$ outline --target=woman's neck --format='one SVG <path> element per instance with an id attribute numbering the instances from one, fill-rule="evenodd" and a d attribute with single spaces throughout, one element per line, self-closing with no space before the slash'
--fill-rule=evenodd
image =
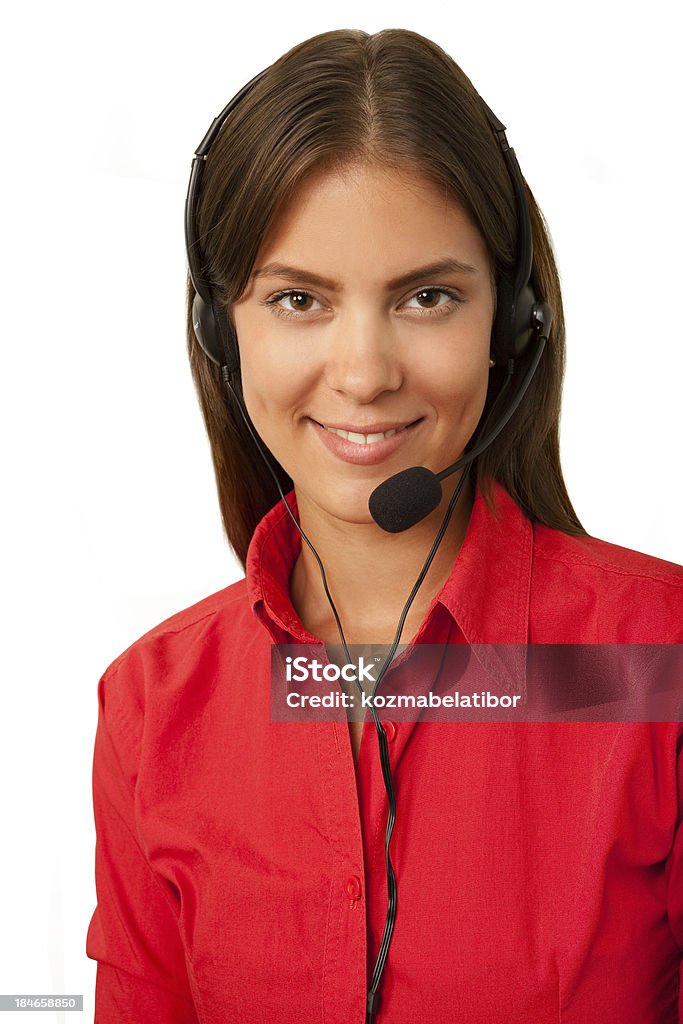
<path id="1" fill-rule="evenodd" d="M 444 484 L 444 497 L 438 509 L 423 521 L 403 533 L 387 534 L 375 524 L 353 524 L 334 519 L 297 495 L 300 525 L 323 562 L 329 589 L 342 624 L 347 643 L 370 643 L 387 644 L 393 641 L 400 616 L 438 532 L 458 476 L 454 475 Z M 463 488 L 446 531 L 428 571 L 411 605 L 401 636 L 401 643 L 408 643 L 417 632 L 432 601 L 450 574 L 466 533 L 472 508 L 474 489 L 470 478 Z M 318 564 L 308 546 L 302 542 L 302 549 L 290 576 L 290 596 L 301 622 L 310 633 L 327 643 L 340 643 L 338 628 L 325 593 Z"/>

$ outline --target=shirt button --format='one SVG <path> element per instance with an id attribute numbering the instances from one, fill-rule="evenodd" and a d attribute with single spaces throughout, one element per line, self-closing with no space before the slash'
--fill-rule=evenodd
<path id="1" fill-rule="evenodd" d="M 360 879 L 356 876 L 352 876 L 347 879 L 346 886 L 346 892 L 349 898 L 353 900 L 360 899 L 362 891 Z"/>
<path id="2" fill-rule="evenodd" d="M 386 734 L 387 741 L 388 743 L 392 742 L 395 737 L 396 733 L 396 726 L 394 722 L 390 721 L 382 721 L 382 725 Z"/>

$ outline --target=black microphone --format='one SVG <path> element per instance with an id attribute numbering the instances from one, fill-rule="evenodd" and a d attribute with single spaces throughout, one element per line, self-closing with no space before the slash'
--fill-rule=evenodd
<path id="1" fill-rule="evenodd" d="M 397 473 L 379 485 L 371 494 L 369 500 L 369 510 L 376 523 L 386 532 L 399 533 L 411 527 L 423 519 L 438 507 L 442 499 L 441 481 L 475 458 L 490 445 L 513 415 L 527 390 L 538 365 L 549 334 L 552 313 L 548 304 L 542 303 L 535 310 L 537 324 L 541 327 L 536 349 L 517 393 L 509 408 L 487 438 L 437 475 L 425 467 L 415 466 Z M 487 417 L 485 427 L 499 401 L 509 385 L 514 368 L 514 359 L 509 359 L 506 380 Z"/>

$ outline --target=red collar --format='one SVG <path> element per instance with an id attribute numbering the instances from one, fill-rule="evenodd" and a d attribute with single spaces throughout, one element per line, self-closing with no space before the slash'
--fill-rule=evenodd
<path id="1" fill-rule="evenodd" d="M 528 640 L 531 572 L 533 548 L 533 529 L 531 523 L 500 484 L 494 483 L 492 490 L 498 518 L 489 511 L 477 486 L 472 510 L 465 538 L 449 577 L 431 605 L 422 628 L 415 639 L 419 639 L 438 601 L 449 610 L 469 644 L 526 644 Z M 305 630 L 292 604 L 289 593 L 289 578 L 301 548 L 301 537 L 280 500 L 263 518 L 255 529 L 247 554 L 246 571 L 247 592 L 252 609 L 267 625 L 269 619 L 292 636 L 295 642 L 310 644 L 322 642 Z M 298 516 L 295 493 L 293 489 L 285 496 L 293 512 Z"/>

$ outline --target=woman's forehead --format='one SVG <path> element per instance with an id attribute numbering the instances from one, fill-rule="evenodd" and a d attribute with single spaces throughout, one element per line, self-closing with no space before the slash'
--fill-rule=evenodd
<path id="1" fill-rule="evenodd" d="M 460 203 L 417 170 L 363 163 L 341 168 L 321 168 L 310 172 L 275 218 L 260 249 L 253 274 L 260 277 L 266 264 L 279 263 L 308 267 L 314 258 L 331 265 L 341 265 L 348 259 L 356 263 L 379 264 L 391 275 L 390 267 L 395 265 L 395 273 L 400 275 L 409 265 L 449 258 L 477 269 L 488 263 L 484 240 Z"/>

